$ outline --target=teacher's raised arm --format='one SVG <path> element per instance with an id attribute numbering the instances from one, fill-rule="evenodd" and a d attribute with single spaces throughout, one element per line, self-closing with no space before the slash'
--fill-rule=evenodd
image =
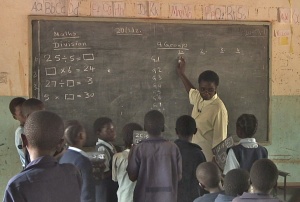
<path id="1" fill-rule="evenodd" d="M 185 73 L 185 61 L 183 57 L 180 57 L 178 62 L 177 71 L 179 77 L 182 81 L 186 90 L 189 94 L 189 99 L 190 103 L 194 106 L 192 112 L 191 116 L 195 119 L 197 127 L 197 132 L 193 138 L 193 142 L 199 145 L 202 149 L 207 161 L 211 161 L 213 157 L 212 148 L 218 144 L 227 137 L 228 114 L 225 106 L 222 100 L 218 97 L 217 93 L 217 89 L 219 84 L 219 76 L 214 71 L 208 70 L 201 73 L 198 78 L 199 90 L 194 87 L 186 76 Z"/>

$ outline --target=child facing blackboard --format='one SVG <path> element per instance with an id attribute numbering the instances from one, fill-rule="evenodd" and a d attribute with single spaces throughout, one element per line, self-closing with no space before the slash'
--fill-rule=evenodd
<path id="1" fill-rule="evenodd" d="M 130 180 L 137 181 L 134 193 L 134 202 L 177 202 L 177 191 L 178 183 L 181 178 L 182 172 L 182 161 L 180 152 L 177 146 L 172 142 L 161 137 L 161 134 L 164 130 L 164 125 L 165 123 L 163 114 L 156 110 L 152 110 L 145 115 L 144 122 L 144 129 L 149 133 L 149 138 L 141 141 L 141 142 L 133 147 L 129 154 L 127 170 Z"/>
<path id="2" fill-rule="evenodd" d="M 196 172 L 197 166 L 203 162 L 206 162 L 206 159 L 202 151 L 201 147 L 196 144 L 191 143 L 193 136 L 197 132 L 196 123 L 192 117 L 188 115 L 183 115 L 177 119 L 176 124 L 176 132 L 179 138 L 174 142 L 178 147 L 181 153 L 182 159 L 182 178 L 180 182 L 179 180 L 178 187 L 178 195 L 177 200 L 180 202 L 190 202 L 199 197 L 199 191 L 198 181 L 195 174 Z M 201 194 L 205 191 L 201 190 Z"/>
<path id="3" fill-rule="evenodd" d="M 117 193 L 118 198 L 118 202 L 132 202 L 133 200 L 133 193 L 135 186 L 136 183 L 131 181 L 128 176 L 128 174 L 126 170 L 128 163 L 128 155 L 133 143 L 133 132 L 136 131 L 140 131 L 144 129 L 138 124 L 136 123 L 129 123 L 124 126 L 122 130 L 122 134 L 124 143 L 126 149 L 122 152 L 118 153 L 113 156 L 112 167 L 112 179 L 117 182 L 118 182 L 119 186 Z"/>
<path id="4" fill-rule="evenodd" d="M 257 160 L 264 158 L 268 158 L 268 153 L 265 147 L 260 146 L 253 137 L 257 129 L 258 123 L 255 115 L 251 114 L 243 114 L 237 119 L 236 126 L 236 130 L 237 136 L 241 139 L 238 145 L 234 146 L 229 149 L 223 173 L 225 174 L 232 169 L 239 168 L 246 169 L 249 173 L 253 163 Z"/>

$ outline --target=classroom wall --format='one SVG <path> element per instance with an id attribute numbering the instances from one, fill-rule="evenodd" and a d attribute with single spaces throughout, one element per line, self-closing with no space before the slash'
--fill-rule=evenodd
<path id="1" fill-rule="evenodd" d="M 300 39 L 300 0 L 213 0 L 209 1 L 201 0 L 186 0 L 182 5 L 179 0 L 143 1 L 126 0 L 122 1 L 107 1 L 108 10 L 103 10 L 103 1 L 97 0 L 26 0 L 19 1 L 2 0 L 0 10 L 0 113 L 0 194 L 4 191 L 7 181 L 20 170 L 20 163 L 14 147 L 14 131 L 17 126 L 17 122 L 13 120 L 7 108 L 10 100 L 16 96 L 29 96 L 29 64 L 30 48 L 28 43 L 29 35 L 28 15 L 52 15 L 89 16 L 106 15 L 106 17 L 141 17 L 170 18 L 181 19 L 212 20 L 216 19 L 225 20 L 268 21 L 272 21 L 272 38 L 270 86 L 271 139 L 271 143 L 267 148 L 269 152 L 269 157 L 275 161 L 279 168 L 292 174 L 288 178 L 288 182 L 300 182 L 299 170 L 300 166 L 299 132 L 300 128 L 300 65 Z M 69 5 L 69 9 L 65 9 L 64 4 Z M 112 13 L 111 8 L 115 8 Z"/>

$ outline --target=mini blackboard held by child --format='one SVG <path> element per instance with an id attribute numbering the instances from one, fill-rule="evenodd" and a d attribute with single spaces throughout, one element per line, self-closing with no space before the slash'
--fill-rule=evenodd
<path id="1" fill-rule="evenodd" d="M 150 138 L 149 137 L 149 135 L 147 131 L 134 131 L 133 134 L 133 144 L 135 144 L 135 145 L 141 142 L 142 140 Z"/>
<path id="2" fill-rule="evenodd" d="M 212 149 L 212 151 L 215 156 L 216 163 L 217 163 L 219 167 L 223 170 L 225 165 L 227 154 L 227 149 L 233 146 L 234 146 L 234 141 L 232 136 L 230 136 L 224 140 Z"/>

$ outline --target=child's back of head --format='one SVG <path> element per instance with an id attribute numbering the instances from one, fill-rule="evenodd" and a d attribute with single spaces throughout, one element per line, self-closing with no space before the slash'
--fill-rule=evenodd
<path id="1" fill-rule="evenodd" d="M 164 122 L 165 124 L 164 116 L 162 113 L 157 110 L 152 110 L 147 113 L 146 114 L 144 118 L 144 126 L 145 130 L 149 133 L 150 136 L 159 136 L 164 130 Z"/>
<path id="2" fill-rule="evenodd" d="M 33 112 L 28 118 L 24 127 L 24 132 L 26 136 L 30 148 L 38 149 L 42 151 L 50 151 L 54 153 L 56 149 L 56 147 L 60 142 L 63 136 L 64 132 L 64 125 L 62 119 L 56 114 L 52 112 L 46 111 L 36 111 L 38 112 Z"/>
<path id="3" fill-rule="evenodd" d="M 210 192 L 210 190 L 221 187 L 220 186 L 221 178 L 221 173 L 218 167 L 215 163 L 211 162 L 202 162 L 197 168 L 196 172 L 196 176 L 199 182 L 200 186 Z"/>
<path id="4" fill-rule="evenodd" d="M 73 146 L 81 148 L 85 143 L 86 139 L 85 129 L 84 128 L 82 124 L 77 120 L 69 120 L 64 122 L 65 127 L 64 136 L 66 141 L 69 146 Z"/>
<path id="5" fill-rule="evenodd" d="M 188 115 L 184 115 L 180 117 L 179 117 L 176 122 L 176 132 L 179 137 L 180 138 L 185 139 L 189 139 L 197 132 L 196 123 L 194 119 L 190 116 Z"/>
<path id="6" fill-rule="evenodd" d="M 257 120 L 255 116 L 256 115 L 250 114 L 243 114 L 237 119 L 236 126 L 236 130 L 238 137 L 243 138 L 249 138 L 253 137 L 256 132 L 258 124 Z"/>
<path id="7" fill-rule="evenodd" d="M 135 131 L 139 131 L 143 130 L 142 126 L 138 125 L 140 124 L 134 123 L 130 123 L 126 124 L 123 128 L 121 133 L 122 135 L 125 146 L 125 148 L 131 148 L 131 146 L 133 143 L 133 132 Z"/>
<path id="8" fill-rule="evenodd" d="M 278 177 L 278 170 L 276 166 L 271 160 L 267 159 L 260 159 L 255 162 L 251 168 L 250 173 L 250 179 L 255 192 L 268 194 L 266 193 L 268 193 L 276 186 Z"/>
<path id="9" fill-rule="evenodd" d="M 22 112 L 25 118 L 26 118 L 32 113 L 36 111 L 43 110 L 44 110 L 44 106 L 43 102 L 39 100 L 34 98 L 31 98 L 27 100 L 22 104 Z"/>
<path id="10" fill-rule="evenodd" d="M 248 171 L 241 169 L 232 169 L 234 170 L 230 170 L 226 175 L 224 181 L 224 187 L 225 193 L 226 195 L 235 197 L 244 193 L 242 192 L 247 192 L 250 186 L 250 180 Z"/>

